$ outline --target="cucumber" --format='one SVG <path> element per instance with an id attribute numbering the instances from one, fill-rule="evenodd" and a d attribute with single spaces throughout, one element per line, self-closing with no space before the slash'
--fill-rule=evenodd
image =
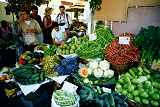
<path id="1" fill-rule="evenodd" d="M 135 72 L 133 69 L 129 69 L 129 73 L 134 77 L 136 77 Z"/>
<path id="2" fill-rule="evenodd" d="M 152 97 L 153 100 L 159 100 L 160 98 L 160 96 L 158 94 L 154 93 L 154 95 Z"/>
<path id="3" fill-rule="evenodd" d="M 141 103 L 141 99 L 139 97 L 135 97 L 134 99 L 137 103 Z"/>
<path id="4" fill-rule="evenodd" d="M 97 91 L 100 95 L 102 92 L 99 86 L 97 86 Z"/>
<path id="5" fill-rule="evenodd" d="M 148 74 L 150 74 L 150 71 L 145 67 L 144 66 L 143 71 L 146 72 Z"/>
<path id="6" fill-rule="evenodd" d="M 139 95 L 142 97 L 147 99 L 149 96 L 147 92 L 143 92 Z"/>
<path id="7" fill-rule="evenodd" d="M 146 105 L 150 104 L 149 103 L 149 100 L 147 99 L 142 99 L 142 103 Z"/>
<path id="8" fill-rule="evenodd" d="M 105 103 L 106 107 L 111 107 L 107 96 L 105 98 Z"/>
<path id="9" fill-rule="evenodd" d="M 115 104 L 113 96 L 111 94 L 107 94 L 108 102 L 109 100 L 110 107 L 115 107 Z"/>
<path id="10" fill-rule="evenodd" d="M 40 75 L 39 80 L 42 81 L 44 80 L 44 73 L 40 73 Z"/>
<path id="11" fill-rule="evenodd" d="M 139 70 L 138 75 L 141 76 L 143 72 L 142 66 L 141 68 L 140 65 L 137 69 Z"/>
<path id="12" fill-rule="evenodd" d="M 32 81 L 35 82 L 39 80 L 39 74 L 34 74 L 31 78 Z"/>
<path id="13" fill-rule="evenodd" d="M 154 73 L 156 74 L 152 74 L 152 77 L 157 80 L 159 80 L 160 80 L 160 74 L 158 73 Z M 160 82 L 160 81 L 157 81 L 159 82 Z"/>
<path id="14" fill-rule="evenodd" d="M 139 94 L 138 90 L 134 90 L 133 93 L 133 94 L 136 98 Z"/>
<path id="15" fill-rule="evenodd" d="M 158 101 L 151 101 L 151 105 L 155 107 L 158 107 L 159 105 Z"/>
<path id="16" fill-rule="evenodd" d="M 159 83 L 155 82 L 152 82 L 152 86 L 158 89 L 160 89 L 160 87 Z"/>
<path id="17" fill-rule="evenodd" d="M 134 68 L 130 68 L 133 70 L 136 75 L 139 71 L 137 68 L 133 67 Z"/>
<path id="18" fill-rule="evenodd" d="M 141 72 L 143 72 L 142 66 L 141 68 L 140 65 L 137 69 Z"/>

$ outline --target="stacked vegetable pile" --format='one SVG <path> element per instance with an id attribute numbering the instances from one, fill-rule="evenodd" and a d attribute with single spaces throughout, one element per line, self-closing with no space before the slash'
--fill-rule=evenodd
<path id="1" fill-rule="evenodd" d="M 55 66 L 54 69 L 57 73 L 58 72 L 59 75 L 69 75 L 74 72 L 78 70 L 79 67 L 78 66 L 79 64 L 78 57 L 68 56 L 70 57 L 63 58 L 58 65 Z"/>
<path id="2" fill-rule="evenodd" d="M 64 46 L 62 46 L 58 47 L 57 52 L 58 54 L 63 55 L 74 54 L 76 50 L 80 45 L 81 44 L 82 44 L 88 41 L 88 37 L 86 36 L 82 37 L 78 37 L 80 38 L 74 37 L 73 37 L 69 43 L 64 44 Z"/>
<path id="3" fill-rule="evenodd" d="M 75 107 L 79 106 L 75 104 L 78 104 L 77 103 L 77 95 L 76 94 L 61 90 L 57 90 L 56 92 L 53 92 L 53 97 L 56 104 L 61 107 L 68 107 L 73 106 L 74 107 L 74 105 L 76 105 Z"/>
<path id="4" fill-rule="evenodd" d="M 85 59 L 85 58 L 88 59 L 103 58 L 103 50 L 107 44 L 108 44 L 115 38 L 110 29 L 109 28 L 101 27 L 97 29 L 96 28 L 96 33 L 97 39 L 93 41 L 89 41 L 83 44 L 76 50 L 76 54 Z"/>
<path id="5" fill-rule="evenodd" d="M 101 94 L 97 92 L 99 92 L 99 89 L 92 87 L 87 86 L 83 86 L 81 90 L 79 91 L 80 99 L 80 106 L 83 107 L 128 107 L 127 100 L 127 98 L 116 93 L 107 93 L 101 92 Z"/>
<path id="6" fill-rule="evenodd" d="M 44 56 L 44 54 L 40 52 L 36 52 L 26 51 L 24 53 L 20 55 L 18 62 L 18 64 L 22 65 L 29 64 L 37 64 L 41 62 L 41 60 Z"/>
<path id="7" fill-rule="evenodd" d="M 57 76 L 58 74 L 58 73 L 54 71 L 54 67 L 59 64 L 60 60 L 60 58 L 56 55 L 52 56 L 45 56 L 43 59 L 43 70 L 45 73 L 47 75 L 52 77 L 53 76 Z"/>
<path id="8" fill-rule="evenodd" d="M 111 44 L 105 49 L 105 59 L 107 59 L 111 64 L 116 65 L 127 65 L 131 64 L 135 62 L 138 62 L 139 56 L 139 52 L 138 48 L 136 48 L 130 41 L 130 44 L 128 45 L 119 44 L 119 41 L 117 40 L 113 40 Z"/>
<path id="9" fill-rule="evenodd" d="M 106 60 L 94 59 L 95 60 L 90 60 L 88 64 L 81 64 L 80 62 L 79 67 L 80 68 L 78 72 L 76 72 L 69 77 L 68 81 L 74 84 L 79 85 L 91 84 L 92 85 L 101 85 L 112 84 L 116 84 L 116 79 L 112 76 L 114 76 L 114 71 L 110 69 L 110 65 Z"/>
<path id="10" fill-rule="evenodd" d="M 158 60 L 160 57 L 160 41 L 159 43 L 160 37 L 160 27 L 156 26 L 158 27 L 154 26 L 149 26 L 146 28 L 141 28 L 141 29 L 138 35 L 136 36 L 135 41 L 136 45 L 140 48 L 138 49 L 141 49 L 141 61 L 146 64 L 149 65 L 151 65 L 154 60 Z"/>
<path id="11" fill-rule="evenodd" d="M 34 49 L 35 50 L 39 50 L 44 51 L 48 49 L 49 47 L 50 46 L 44 43 L 41 43 L 37 45 Z"/>
<path id="12" fill-rule="evenodd" d="M 51 56 L 55 55 L 57 48 L 55 45 L 49 45 L 47 49 L 46 47 L 44 50 L 44 56 Z"/>
<path id="13" fill-rule="evenodd" d="M 116 86 L 117 91 L 122 94 L 128 96 L 129 99 L 134 101 L 138 103 L 138 104 L 147 105 L 156 106 L 156 107 L 160 106 L 160 83 L 159 78 L 151 76 L 151 72 L 145 67 L 140 67 L 140 66 L 136 68 L 131 68 L 128 73 L 122 74 Z"/>
<path id="14" fill-rule="evenodd" d="M 81 68 L 79 71 L 80 76 L 85 77 L 91 76 L 91 75 L 95 77 L 96 78 L 112 78 L 114 75 L 114 71 L 112 70 L 110 70 L 110 66 L 109 62 L 105 60 L 101 60 L 95 59 L 96 60 L 91 60 L 86 66 Z"/>
<path id="15" fill-rule="evenodd" d="M 34 56 L 32 52 L 28 51 L 27 51 L 22 54 L 21 55 L 19 58 L 18 63 L 23 65 L 28 63 L 32 64 L 31 63 L 35 61 L 36 60 L 32 57 Z M 32 58 L 33 58 L 33 59 L 32 60 Z"/>
<path id="16" fill-rule="evenodd" d="M 44 72 L 33 65 L 32 65 L 26 64 L 28 65 L 23 65 L 13 71 L 14 73 L 13 72 L 16 81 L 17 81 L 21 84 L 25 85 L 39 83 L 44 81 L 45 79 L 45 73 Z"/>

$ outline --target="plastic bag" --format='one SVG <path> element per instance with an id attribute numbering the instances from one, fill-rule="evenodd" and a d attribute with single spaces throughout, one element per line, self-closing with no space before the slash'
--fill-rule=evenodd
<path id="1" fill-rule="evenodd" d="M 74 105 L 68 106 L 62 106 L 65 107 L 80 107 L 79 102 L 80 99 L 78 95 L 77 94 L 77 99 Z M 52 95 L 51 103 L 51 107 L 62 107 L 59 105 L 57 105 L 55 101 L 53 96 Z"/>

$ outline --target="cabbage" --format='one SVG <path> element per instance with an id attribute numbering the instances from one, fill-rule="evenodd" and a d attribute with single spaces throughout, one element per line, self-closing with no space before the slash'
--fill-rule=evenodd
<path id="1" fill-rule="evenodd" d="M 108 70 L 110 67 L 110 65 L 108 61 L 104 60 L 99 62 L 99 67 L 103 70 Z"/>

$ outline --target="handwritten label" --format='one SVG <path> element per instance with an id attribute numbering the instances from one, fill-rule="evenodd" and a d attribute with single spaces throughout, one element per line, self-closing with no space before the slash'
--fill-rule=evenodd
<path id="1" fill-rule="evenodd" d="M 119 37 L 119 44 L 129 45 L 130 39 L 130 37 Z"/>
<path id="2" fill-rule="evenodd" d="M 89 37 L 89 41 L 92 41 L 97 39 L 97 38 L 96 34 L 90 34 Z"/>
<path id="3" fill-rule="evenodd" d="M 65 80 L 63 85 L 62 90 L 66 91 L 71 92 L 71 93 L 76 92 L 76 91 L 78 87 L 78 86 L 75 85 L 69 82 L 66 81 Z"/>

